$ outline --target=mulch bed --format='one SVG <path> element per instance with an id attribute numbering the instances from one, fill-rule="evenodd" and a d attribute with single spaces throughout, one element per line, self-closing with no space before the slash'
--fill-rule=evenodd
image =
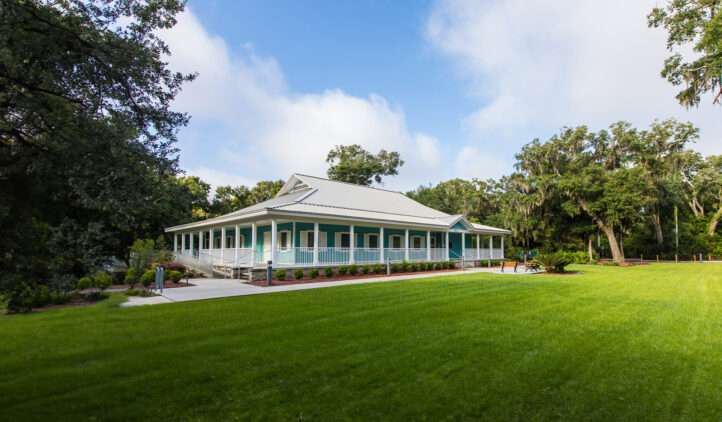
<path id="1" fill-rule="evenodd" d="M 652 263 L 648 262 L 627 262 L 625 261 L 624 263 L 620 263 L 618 266 L 624 267 L 631 266 L 650 265 Z M 600 261 L 596 264 L 599 265 L 603 265 L 604 262 L 612 262 L 610 261 Z"/>
<path id="2" fill-rule="evenodd" d="M 342 277 L 336 274 L 331 277 L 326 277 L 322 272 L 315 278 L 310 278 L 307 274 L 301 279 L 295 279 L 292 272 L 287 272 L 291 278 L 283 281 L 273 279 L 272 286 L 277 286 L 323 282 L 354 280 L 370 278 L 392 277 L 395 276 L 428 274 L 431 275 L 440 273 L 444 273 L 463 270 L 456 268 L 454 269 L 428 271 L 420 271 L 398 272 L 387 275 L 385 273 L 379 274 L 371 273 L 367 274 L 359 273 L 353 276 L 349 275 L 346 275 Z M 262 287 L 267 287 L 266 280 L 258 280 L 251 282 L 247 282 L 243 283 Z"/>

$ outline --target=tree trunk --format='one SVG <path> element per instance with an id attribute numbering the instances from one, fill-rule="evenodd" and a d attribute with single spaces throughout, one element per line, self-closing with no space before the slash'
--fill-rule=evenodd
<path id="1" fill-rule="evenodd" d="M 720 204 L 720 206 L 717 211 L 713 216 L 710 222 L 709 226 L 708 235 L 712 237 L 715 233 L 717 225 L 719 221 L 722 216 L 722 204 Z"/>
<path id="2" fill-rule="evenodd" d="M 593 245 L 593 236 L 590 235 L 588 239 L 588 247 L 589 259 L 590 261 L 594 260 L 594 256 L 596 252 Z"/>
<path id="3" fill-rule="evenodd" d="M 659 213 L 655 212 L 652 216 L 652 220 L 655 232 L 655 238 L 657 242 L 658 246 L 663 244 L 663 234 L 661 226 L 661 221 Z"/>
<path id="4" fill-rule="evenodd" d="M 606 236 L 609 243 L 613 261 L 624 263 L 624 254 L 617 242 L 613 227 L 614 226 L 605 224 L 589 207 L 583 200 L 577 200 L 580 206 L 594 221 Z"/>

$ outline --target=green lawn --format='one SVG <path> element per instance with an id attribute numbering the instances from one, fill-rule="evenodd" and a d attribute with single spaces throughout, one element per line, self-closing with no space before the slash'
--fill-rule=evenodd
<path id="1" fill-rule="evenodd" d="M 155 419 L 208 420 L 256 419 L 261 420 L 581 420 L 722 421 L 722 265 L 666 264 L 629 268 L 579 266 L 584 276 L 525 276 L 469 275 L 340 287 L 266 295 L 124 309 L 103 305 L 0 318 L 0 420 L 151 420 Z"/>

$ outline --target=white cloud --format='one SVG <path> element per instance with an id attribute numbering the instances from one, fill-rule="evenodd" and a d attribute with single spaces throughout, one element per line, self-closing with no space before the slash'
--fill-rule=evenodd
<path id="1" fill-rule="evenodd" d="M 706 153 L 721 153 L 719 140 L 722 136 L 722 108 L 711 105 L 711 97 L 698 109 L 686 110 L 678 105 L 674 97 L 678 90 L 658 76 L 664 59 L 669 54 L 665 48 L 665 31 L 646 28 L 646 15 L 658 3 L 654 0 L 643 1 L 611 0 L 602 2 L 547 0 L 540 1 L 516 0 L 462 1 L 448 0 L 436 4 L 426 23 L 426 33 L 431 45 L 454 62 L 462 78 L 468 79 L 469 95 L 479 101 L 480 107 L 462 120 L 471 143 L 481 150 L 497 147 L 506 150 L 508 158 L 523 144 L 536 137 L 546 138 L 563 126 L 586 124 L 596 130 L 620 119 L 644 128 L 656 118 L 674 117 L 683 121 L 689 120 L 701 128 L 702 138 L 694 148 Z"/>
<path id="2" fill-rule="evenodd" d="M 260 57 L 249 43 L 234 52 L 222 39 L 207 32 L 192 12 L 187 9 L 173 29 L 162 33 L 171 50 L 170 67 L 178 71 L 199 73 L 197 80 L 185 86 L 177 98 L 175 107 L 192 115 L 191 125 L 183 131 L 181 161 L 184 166 L 199 169 L 194 172 L 215 185 L 222 184 L 249 183 L 263 179 L 287 178 L 292 171 L 324 176 L 327 168 L 326 155 L 336 144 L 358 144 L 375 153 L 380 149 L 399 151 L 406 164 L 401 168 L 399 176 L 386 178 L 386 188 L 409 189 L 421 183 L 440 180 L 450 171 L 442 164 L 438 140 L 426 134 L 412 133 L 407 129 L 404 112 L 398 107 L 392 106 L 382 97 L 372 92 L 366 99 L 352 96 L 339 89 L 331 89 L 318 93 L 297 94 L 289 92 L 278 64 L 272 57 Z"/>

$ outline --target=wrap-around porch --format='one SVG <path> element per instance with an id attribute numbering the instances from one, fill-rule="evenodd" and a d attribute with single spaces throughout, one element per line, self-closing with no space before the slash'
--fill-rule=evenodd
<path id="1" fill-rule="evenodd" d="M 469 231 L 459 224 L 449 229 L 441 230 L 358 224 L 331 224 L 315 222 L 272 219 L 273 220 L 208 228 L 199 231 L 174 233 L 174 250 L 181 261 L 186 257 L 219 267 L 234 268 L 247 268 L 265 266 L 270 261 L 274 267 L 312 267 L 357 264 L 361 265 L 391 262 L 445 261 L 450 260 L 480 261 L 504 259 L 504 236 Z"/>

